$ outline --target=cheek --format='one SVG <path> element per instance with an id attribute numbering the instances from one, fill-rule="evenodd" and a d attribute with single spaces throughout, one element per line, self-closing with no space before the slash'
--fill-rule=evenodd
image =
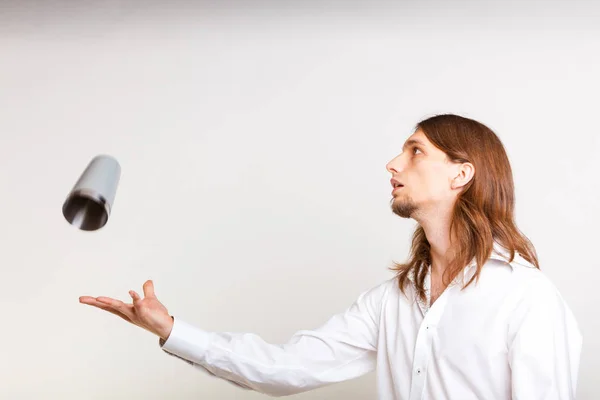
<path id="1" fill-rule="evenodd" d="M 424 192 L 426 192 L 429 197 L 436 200 L 440 200 L 444 199 L 448 196 L 449 190 L 449 185 L 446 174 L 446 171 L 439 170 L 435 169 L 437 170 L 430 171 L 426 174 L 424 174 L 422 182 L 424 186 L 422 188 Z"/>

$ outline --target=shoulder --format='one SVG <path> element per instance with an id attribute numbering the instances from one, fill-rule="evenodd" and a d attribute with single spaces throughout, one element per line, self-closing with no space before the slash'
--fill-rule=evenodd
<path id="1" fill-rule="evenodd" d="M 398 280 L 395 276 L 380 282 L 363 291 L 360 296 L 363 297 L 373 299 L 380 301 L 382 300 L 392 292 L 394 292 L 398 287 Z"/>
<path id="2" fill-rule="evenodd" d="M 512 327 L 518 327 L 530 321 L 529 324 L 536 324 L 541 327 L 547 325 L 547 329 L 564 329 L 573 332 L 576 336 L 580 336 L 579 325 L 572 310 L 557 286 L 544 271 L 532 265 L 519 256 L 512 262 L 505 262 L 510 272 L 510 293 L 509 297 L 513 306 L 510 321 Z"/>
<path id="3" fill-rule="evenodd" d="M 561 295 L 560 294 L 557 287 L 547 274 L 523 258 L 517 253 L 512 261 L 502 257 L 494 257 L 489 259 L 482 270 L 482 274 L 490 284 L 505 286 L 508 292 L 512 292 L 512 295 L 524 300 L 528 298 L 537 298 L 541 297 L 547 299 Z"/>
<path id="4" fill-rule="evenodd" d="M 548 276 L 542 270 L 523 258 L 517 252 L 513 259 L 509 261 L 508 258 L 498 257 L 491 258 L 486 264 L 491 270 L 495 266 L 510 278 L 515 287 L 522 289 L 527 289 L 539 292 L 544 292 L 548 294 L 554 293 L 558 293 L 558 289 Z"/>
<path id="5" fill-rule="evenodd" d="M 546 273 L 515 253 L 514 259 L 510 261 L 506 258 L 496 257 L 489 259 L 482 270 L 482 277 L 485 282 L 483 286 L 488 290 L 503 293 L 504 301 L 515 311 L 535 310 L 539 312 L 560 314 L 564 316 L 572 314 L 558 287 Z"/>
<path id="6" fill-rule="evenodd" d="M 373 311 L 380 311 L 383 307 L 389 297 L 395 293 L 398 289 L 398 279 L 395 277 L 380 282 L 362 291 L 355 302 L 354 307 L 366 307 Z"/>

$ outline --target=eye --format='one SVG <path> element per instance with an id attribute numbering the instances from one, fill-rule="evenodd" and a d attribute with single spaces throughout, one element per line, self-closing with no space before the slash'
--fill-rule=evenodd
<path id="1" fill-rule="evenodd" d="M 421 149 L 417 147 L 413 147 L 412 150 L 412 152 L 415 156 L 417 153 L 417 151 L 421 153 L 422 153 Z"/>

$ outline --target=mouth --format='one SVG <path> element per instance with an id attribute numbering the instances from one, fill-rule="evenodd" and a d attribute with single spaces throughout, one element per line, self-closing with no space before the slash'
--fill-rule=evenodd
<path id="1" fill-rule="evenodd" d="M 391 179 L 391 184 L 393 188 L 392 193 L 397 190 L 404 187 L 404 185 L 398 181 L 394 179 Z"/>

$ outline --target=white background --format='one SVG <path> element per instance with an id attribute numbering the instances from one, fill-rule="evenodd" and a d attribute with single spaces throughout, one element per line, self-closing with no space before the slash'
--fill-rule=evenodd
<path id="1" fill-rule="evenodd" d="M 242 390 L 204 374 L 161 351 L 154 336 L 110 314 L 78 303 L 79 295 L 105 295 L 127 300 L 129 288 L 140 292 L 145 279 L 154 279 L 157 294 L 172 314 L 208 330 L 255 332 L 275 343 L 286 341 L 295 330 L 313 328 L 352 303 L 359 293 L 390 277 L 391 261 L 405 261 L 414 222 L 396 218 L 389 209 L 390 189 L 385 163 L 396 154 L 418 120 L 437 113 L 450 112 L 477 119 L 496 131 L 506 146 L 515 173 L 518 227 L 535 243 L 543 270 L 552 278 L 575 313 L 584 336 L 578 399 L 597 399 L 600 340 L 597 239 L 600 214 L 598 95 L 600 88 L 600 7 L 584 2 L 479 3 L 471 2 L 219 2 L 119 2 L 115 1 L 33 2 L 1 2 L 0 15 L 0 300 L 0 399 L 258 399 L 266 396 Z M 82 232 L 67 224 L 61 213 L 62 202 L 86 165 L 97 154 L 111 154 L 121 162 L 122 174 L 111 218 L 101 231 Z M 375 374 L 297 396 L 301 399 L 375 399 Z"/>

